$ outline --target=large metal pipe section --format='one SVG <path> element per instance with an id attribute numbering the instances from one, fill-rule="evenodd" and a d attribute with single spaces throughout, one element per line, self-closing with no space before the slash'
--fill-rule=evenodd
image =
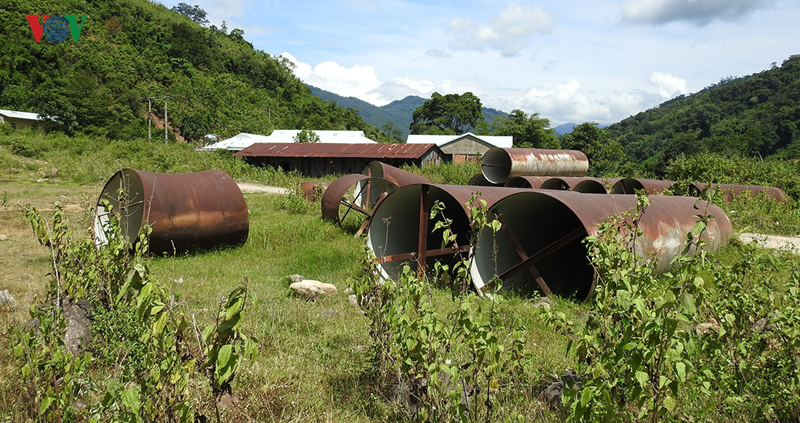
<path id="1" fill-rule="evenodd" d="M 634 194 L 638 191 L 644 191 L 647 195 L 659 194 L 666 190 L 670 189 L 675 183 L 675 181 L 667 181 L 647 179 L 637 178 L 625 178 L 616 182 L 608 193 L 617 194 Z"/>
<path id="2" fill-rule="evenodd" d="M 226 172 L 219 170 L 177 174 L 155 173 L 132 169 L 122 169 L 111 177 L 104 187 L 97 201 L 94 226 L 95 241 L 98 246 L 107 244 L 109 224 L 112 212 L 118 216 L 122 234 L 128 242 L 137 241 L 139 230 L 147 224 L 153 229 L 149 240 L 149 250 L 155 254 L 188 252 L 193 250 L 213 248 L 225 245 L 237 245 L 245 242 L 249 232 L 248 209 L 243 195 L 237 184 Z M 110 211 L 106 204 L 112 206 Z"/>
<path id="3" fill-rule="evenodd" d="M 482 172 L 487 180 L 492 183 L 503 184 L 511 177 L 518 176 L 585 176 L 588 171 L 589 163 L 585 154 L 576 150 L 557 150 L 514 148 L 494 148 L 487 151 L 483 157 L 481 165 Z"/>
<path id="4" fill-rule="evenodd" d="M 418 263 L 424 263 L 429 270 L 437 260 L 452 266 L 456 261 L 456 254 L 468 252 L 471 227 L 469 216 L 471 205 L 467 205 L 473 194 L 480 191 L 479 199 L 486 200 L 488 207 L 500 199 L 523 190 L 510 188 L 445 185 L 415 184 L 396 189 L 384 198 L 374 211 L 367 235 L 367 245 L 376 256 L 381 276 L 385 279 L 396 278 L 405 263 L 409 263 L 419 271 Z M 445 205 L 444 216 L 452 220 L 451 229 L 456 236 L 456 246 L 449 245 L 442 249 L 442 229 L 434 230 L 436 223 L 442 220 L 441 215 L 432 220 L 429 213 L 437 200 Z"/>
<path id="5" fill-rule="evenodd" d="M 336 179 L 330 183 L 323 194 L 321 208 L 323 217 L 340 224 L 350 212 L 360 213 L 369 217 L 375 205 L 388 193 L 397 188 L 394 184 L 384 179 L 371 177 L 361 174 L 349 174 Z"/>
<path id="6" fill-rule="evenodd" d="M 490 182 L 486 179 L 482 173 L 479 173 L 472 176 L 466 185 L 475 186 L 502 186 L 502 184 L 495 184 Z"/>
<path id="7" fill-rule="evenodd" d="M 401 169 L 376 160 L 368 163 L 363 173 L 368 176 L 387 180 L 397 187 L 400 187 L 412 184 L 430 184 L 430 181 L 424 177 Z"/>
<path id="8" fill-rule="evenodd" d="M 576 192 L 587 193 L 596 193 L 605 194 L 609 192 L 614 184 L 618 182 L 622 178 L 584 178 L 584 181 L 579 181 L 572 186 L 572 190 Z"/>
<path id="9" fill-rule="evenodd" d="M 747 192 L 754 196 L 763 194 L 779 202 L 784 202 L 788 201 L 788 195 L 782 190 L 775 187 L 745 185 L 727 184 L 689 183 L 689 195 L 699 196 L 702 190 L 712 187 L 719 190 L 722 194 L 725 201 L 731 201 Z"/>
<path id="10" fill-rule="evenodd" d="M 300 184 L 300 190 L 304 197 L 310 202 L 316 202 L 320 196 L 326 189 L 329 184 L 328 182 L 305 181 Z"/>
<path id="11" fill-rule="evenodd" d="M 505 183 L 505 187 L 522 188 L 531 188 L 538 189 L 546 182 L 553 178 L 548 176 L 516 176 L 508 179 Z"/>
<path id="12" fill-rule="evenodd" d="M 589 297 L 594 290 L 595 273 L 589 263 L 586 245 L 581 242 L 588 236 L 596 234 L 597 224 L 610 217 L 635 208 L 637 203 L 636 196 L 605 194 L 586 194 L 564 191 L 530 190 L 505 197 L 490 208 L 489 213 L 503 223 L 501 229 L 495 236 L 488 227 L 483 229 L 474 248 L 475 257 L 471 269 L 474 286 L 482 292 L 491 278 L 498 276 L 503 282 L 504 287 L 526 293 L 536 291 L 581 299 Z M 655 259 L 656 271 L 667 270 L 672 260 L 684 251 L 687 232 L 692 232 L 697 219 L 695 215 L 708 213 L 714 216 L 702 236 L 708 249 L 717 250 L 729 240 L 733 232 L 730 221 L 719 207 L 702 203 L 695 207 L 697 199 L 692 197 L 653 196 L 638 224 L 643 233 L 636 246 L 639 256 Z"/>
<path id="13" fill-rule="evenodd" d="M 569 190 L 585 193 L 607 193 L 611 186 L 621 178 L 610 178 L 606 179 L 602 178 L 580 177 L 558 177 L 536 176 L 518 176 L 510 178 L 506 181 L 505 186 L 512 187 L 542 189 Z"/>

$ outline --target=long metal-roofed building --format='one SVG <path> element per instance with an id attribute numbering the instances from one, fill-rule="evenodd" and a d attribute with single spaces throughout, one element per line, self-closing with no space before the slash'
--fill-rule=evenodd
<path id="1" fill-rule="evenodd" d="M 41 121 L 41 117 L 37 113 L 15 111 L 0 109 L 0 124 L 9 124 L 15 129 L 29 129 L 37 124 Z"/>
<path id="2" fill-rule="evenodd" d="M 476 135 L 469 132 L 459 135 L 409 135 L 406 142 L 409 144 L 426 144 L 433 143 L 440 147 L 448 160 L 458 163 L 466 161 L 475 161 L 489 150 L 493 148 L 511 148 L 513 143 L 513 136 L 498 136 Z"/>
<path id="3" fill-rule="evenodd" d="M 233 157 L 241 157 L 250 164 L 261 166 L 270 166 L 288 171 L 296 170 L 305 176 L 314 177 L 335 174 L 361 173 L 370 161 L 376 160 L 398 167 L 404 164 L 422 166 L 445 161 L 441 149 L 434 144 L 407 144 L 401 143 L 355 144 L 287 143 L 256 143 L 234 154 Z"/>
<path id="4" fill-rule="evenodd" d="M 242 150 L 256 143 L 294 143 L 297 136 L 302 130 L 273 130 L 269 136 L 245 133 L 241 133 L 233 137 L 200 148 L 201 151 L 208 151 L 220 149 L 237 152 Z M 319 138 L 319 143 L 326 144 L 335 144 L 339 143 L 352 144 L 376 144 L 377 142 L 371 139 L 367 138 L 363 131 L 345 131 L 323 130 L 315 130 L 313 131 Z"/>

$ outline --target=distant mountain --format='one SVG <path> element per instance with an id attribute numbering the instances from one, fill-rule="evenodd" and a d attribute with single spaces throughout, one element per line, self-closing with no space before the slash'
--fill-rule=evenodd
<path id="1" fill-rule="evenodd" d="M 563 124 L 557 126 L 553 128 L 558 136 L 561 136 L 568 133 L 571 133 L 576 125 L 578 124 L 571 122 Z"/>
<path id="2" fill-rule="evenodd" d="M 396 100 L 386 105 L 379 107 L 353 97 L 344 97 L 316 87 L 308 85 L 313 95 L 327 101 L 333 101 L 336 105 L 349 109 L 356 109 L 364 121 L 382 130 L 388 122 L 392 122 L 394 129 L 400 131 L 402 141 L 407 138 L 412 120 L 413 111 L 422 106 L 427 99 L 417 96 L 408 96 L 400 100 Z M 482 112 L 487 123 L 491 122 L 496 116 L 508 117 L 507 113 L 491 108 L 483 107 Z"/>

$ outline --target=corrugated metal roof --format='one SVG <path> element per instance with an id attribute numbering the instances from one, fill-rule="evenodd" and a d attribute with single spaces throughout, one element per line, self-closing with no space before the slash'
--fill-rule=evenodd
<path id="1" fill-rule="evenodd" d="M 225 149 L 231 151 L 240 151 L 256 143 L 295 143 L 294 139 L 301 130 L 274 130 L 269 136 L 241 133 L 231 138 L 212 144 L 202 147 L 199 150 L 207 151 L 219 149 Z M 339 143 L 358 144 L 375 144 L 376 142 L 366 137 L 363 131 L 344 131 L 316 130 L 314 131 L 319 137 L 319 142 L 327 144 Z"/>
<path id="2" fill-rule="evenodd" d="M 404 159 L 418 159 L 422 157 L 432 148 L 439 149 L 435 144 L 416 144 L 394 143 L 372 144 L 332 144 L 310 143 L 256 143 L 235 154 L 236 157 L 287 157 L 291 158 L 312 157 L 335 158 Z"/>
<path id="3" fill-rule="evenodd" d="M 0 109 L 0 115 L 4 116 L 4 117 L 21 119 L 30 120 L 40 120 L 39 114 L 27 112 L 23 112 L 8 110 Z"/>
<path id="4" fill-rule="evenodd" d="M 473 137 L 493 146 L 500 148 L 511 148 L 513 144 L 513 136 L 498 136 L 476 135 L 469 132 L 461 135 L 408 135 L 406 142 L 410 144 L 422 144 L 433 143 L 440 147 L 466 137 Z"/>
<path id="5" fill-rule="evenodd" d="M 361 144 L 371 144 L 377 142 L 366 137 L 364 131 L 352 131 L 320 130 L 312 130 L 319 138 L 319 143 L 338 143 Z M 286 142 L 289 143 L 294 142 L 294 139 L 301 130 L 274 130 L 270 135 L 269 140 L 263 142 L 276 143 Z"/>

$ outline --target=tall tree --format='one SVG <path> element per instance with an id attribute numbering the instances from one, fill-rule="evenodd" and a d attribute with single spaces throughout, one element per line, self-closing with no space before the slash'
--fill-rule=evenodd
<path id="1" fill-rule="evenodd" d="M 467 132 L 471 128 L 478 127 L 484 118 L 480 99 L 470 92 L 462 94 L 450 94 L 444 95 L 434 92 L 429 100 L 413 112 L 410 128 L 412 134 L 450 134 L 454 135 Z"/>
<path id="2" fill-rule="evenodd" d="M 590 168 L 589 174 L 592 176 L 616 176 L 620 166 L 625 159 L 625 155 L 621 145 L 616 140 L 612 140 L 607 129 L 599 128 L 597 122 L 586 122 L 575 127 L 572 132 L 562 136 L 561 143 L 564 148 L 582 151 L 588 157 Z"/>
<path id="3" fill-rule="evenodd" d="M 197 5 L 192 6 L 186 3 L 182 2 L 175 6 L 171 10 L 186 16 L 193 20 L 195 22 L 202 26 L 206 26 L 209 22 L 207 19 L 207 13 L 201 8 Z"/>
<path id="4" fill-rule="evenodd" d="M 539 113 L 534 113 L 527 115 L 523 110 L 515 109 L 509 114 L 507 118 L 502 116 L 496 116 L 491 125 L 491 135 L 513 136 L 514 143 L 514 147 L 527 148 L 559 148 L 560 144 L 554 129 L 550 128 L 550 123 L 548 119 L 539 117 Z"/>

